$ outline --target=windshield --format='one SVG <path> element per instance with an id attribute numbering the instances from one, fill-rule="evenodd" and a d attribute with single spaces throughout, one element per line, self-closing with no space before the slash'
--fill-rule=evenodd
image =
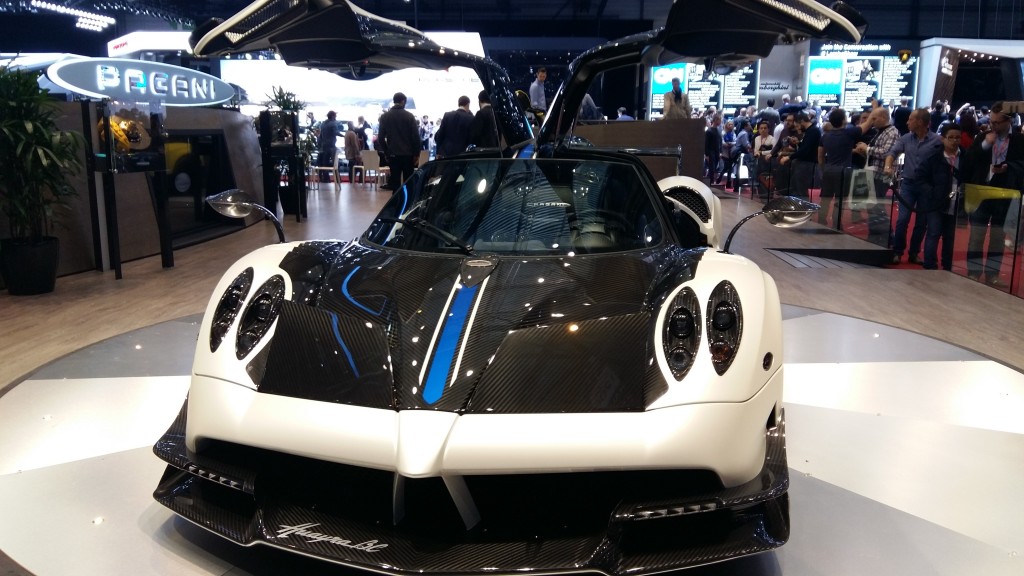
<path id="1" fill-rule="evenodd" d="M 563 255 L 627 251 L 656 245 L 662 242 L 662 227 L 657 211 L 634 166 L 628 163 L 573 159 L 503 159 L 482 158 L 443 160 L 428 164 L 390 199 L 366 234 L 366 239 L 376 244 L 402 249 L 434 253 Z"/>

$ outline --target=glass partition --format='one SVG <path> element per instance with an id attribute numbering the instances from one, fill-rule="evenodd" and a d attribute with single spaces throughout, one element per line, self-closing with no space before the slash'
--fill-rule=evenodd
<path id="1" fill-rule="evenodd" d="M 816 218 L 819 224 L 883 248 L 892 248 L 894 228 L 903 205 L 898 182 L 872 170 L 848 168 L 834 171 L 775 158 L 769 161 L 750 158 L 735 162 L 731 178 L 722 175 L 721 181 L 727 191 L 756 197 L 769 193 L 805 197 L 823 206 Z M 1024 297 L 1024 247 L 1021 242 L 1022 224 L 1021 190 L 969 184 L 941 219 L 932 219 L 942 227 L 937 253 L 937 266 L 1019 297 Z M 907 228 L 908 247 L 919 221 L 925 219 L 920 212 L 912 211 Z M 905 253 L 900 266 L 911 268 L 919 265 L 909 263 Z M 924 239 L 926 225 L 917 232 Z"/>

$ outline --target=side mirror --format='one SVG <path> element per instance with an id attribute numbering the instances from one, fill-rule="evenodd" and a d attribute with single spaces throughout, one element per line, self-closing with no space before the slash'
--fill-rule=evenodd
<path id="1" fill-rule="evenodd" d="M 797 197 L 789 196 L 783 196 L 774 198 L 768 202 L 761 212 L 769 223 L 776 227 L 785 228 L 798 226 L 806 222 L 820 209 L 819 205 Z"/>
<path id="2" fill-rule="evenodd" d="M 255 210 L 262 213 L 274 223 L 281 243 L 286 242 L 282 224 L 275 214 L 260 204 L 250 195 L 239 189 L 230 189 L 208 197 L 206 201 L 217 213 L 230 218 L 244 218 L 248 216 Z"/>
<path id="3" fill-rule="evenodd" d="M 819 205 L 797 197 L 787 196 L 781 196 L 770 200 L 763 209 L 740 220 L 733 228 L 728 236 L 722 251 L 728 253 L 733 237 L 742 225 L 759 215 L 764 215 L 767 221 L 774 226 L 782 228 L 789 228 L 801 225 L 807 221 L 820 209 Z"/>

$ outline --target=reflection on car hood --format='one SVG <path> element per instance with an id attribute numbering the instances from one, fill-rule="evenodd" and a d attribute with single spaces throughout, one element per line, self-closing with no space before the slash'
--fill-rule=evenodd
<path id="1" fill-rule="evenodd" d="M 272 341 L 247 367 L 260 392 L 379 408 L 436 410 L 471 413 L 640 411 L 664 392 L 664 384 L 651 362 L 654 301 L 680 282 L 692 278 L 703 251 L 666 247 L 644 251 L 601 256 L 475 259 L 382 250 L 357 244 L 315 242 L 298 245 L 279 265 L 292 278 L 293 298 L 283 307 Z"/>

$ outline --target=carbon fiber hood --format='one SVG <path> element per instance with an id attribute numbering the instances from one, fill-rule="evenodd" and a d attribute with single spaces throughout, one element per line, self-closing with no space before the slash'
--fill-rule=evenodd
<path id="1" fill-rule="evenodd" d="M 639 411 L 664 392 L 664 383 L 651 362 L 653 312 L 669 290 L 694 274 L 703 251 L 668 246 L 639 252 L 575 257 L 459 257 L 382 250 L 353 243 L 314 242 L 297 245 L 279 265 L 292 278 L 292 295 L 282 308 L 271 343 L 249 362 L 248 370 L 259 392 L 378 408 L 438 410 L 465 413 L 523 413 Z"/>

